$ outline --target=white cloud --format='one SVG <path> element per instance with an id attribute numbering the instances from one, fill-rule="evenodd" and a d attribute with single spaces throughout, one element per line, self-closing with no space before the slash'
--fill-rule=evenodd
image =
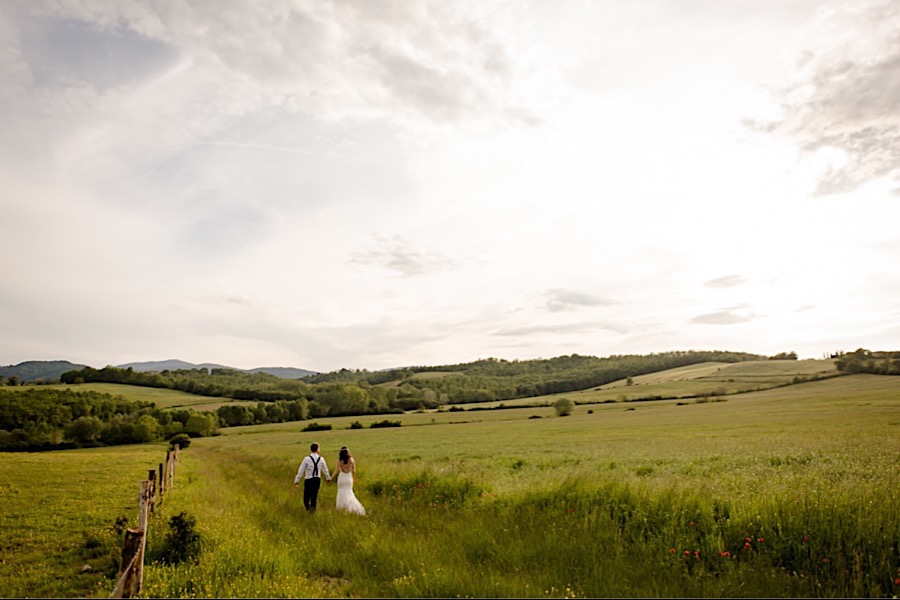
<path id="1" fill-rule="evenodd" d="M 804 151 L 833 157 L 826 161 L 816 193 L 820 195 L 837 194 L 854 190 L 870 180 L 890 175 L 897 176 L 900 163 L 900 40 L 896 33 L 900 25 L 900 8 L 892 2 L 868 2 L 821 11 L 816 27 L 823 37 L 827 36 L 827 44 L 805 52 L 796 80 L 782 94 L 782 119 L 761 127 L 784 133 L 797 139 Z"/>
<path id="2" fill-rule="evenodd" d="M 814 357 L 860 335 L 858 346 L 890 346 L 899 282 L 883 270 L 898 257 L 896 185 L 887 178 L 896 162 L 895 13 L 891 5 L 863 4 L 847 18 L 841 2 L 771 2 L 571 4 L 274 1 L 260 7 L 235 0 L 212 3 L 48 0 L 0 5 L 0 208 L 7 224 L 0 250 L 9 259 L 0 287 L 5 343 L 0 362 L 59 357 L 96 364 L 172 357 L 239 366 L 284 365 L 318 370 L 459 362 L 489 355 L 510 359 L 576 353 L 601 355 L 707 347 L 773 353 L 789 348 Z"/>

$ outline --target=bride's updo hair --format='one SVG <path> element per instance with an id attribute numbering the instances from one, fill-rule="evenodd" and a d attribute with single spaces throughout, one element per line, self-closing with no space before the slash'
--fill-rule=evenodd
<path id="1" fill-rule="evenodd" d="M 347 447 L 345 446 L 340 449 L 339 455 L 339 461 L 346 464 L 350 461 L 351 455 Z"/>

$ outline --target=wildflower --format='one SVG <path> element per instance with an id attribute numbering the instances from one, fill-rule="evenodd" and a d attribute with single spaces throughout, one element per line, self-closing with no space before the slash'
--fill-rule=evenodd
<path id="1" fill-rule="evenodd" d="M 765 539 L 761 537 L 757 539 L 758 543 L 764 543 Z"/>
<path id="2" fill-rule="evenodd" d="M 894 584 L 900 586 L 900 578 L 896 578 L 898 579 L 895 579 Z"/>
<path id="3" fill-rule="evenodd" d="M 830 563 L 830 562 L 829 558 L 824 558 L 823 561 L 823 563 Z"/>
<path id="4" fill-rule="evenodd" d="M 685 556 L 690 556 L 690 552 L 689 550 L 685 550 L 684 553 Z"/>
<path id="5" fill-rule="evenodd" d="M 723 554 L 723 556 L 727 558 L 731 556 L 730 552 L 729 551 L 725 551 Z"/>
<path id="6" fill-rule="evenodd" d="M 745 548 L 750 548 L 751 546 L 750 542 L 748 541 L 749 542 L 745 542 L 744 547 Z"/>
<path id="7" fill-rule="evenodd" d="M 676 550 L 674 547 L 669 549 L 669 553 L 673 554 L 677 551 Z"/>
<path id="8" fill-rule="evenodd" d="M 804 536 L 803 541 L 805 542 L 809 542 L 810 540 L 811 539 L 807 536 Z"/>
<path id="9" fill-rule="evenodd" d="M 690 521 L 689 524 L 690 526 L 694 526 L 695 525 L 694 521 Z"/>
<path id="10" fill-rule="evenodd" d="M 693 553 L 695 558 L 699 558 L 700 553 L 699 550 L 697 550 Z"/>
<path id="11" fill-rule="evenodd" d="M 745 542 L 747 543 L 749 543 L 753 540 L 749 537 L 745 537 Z"/>

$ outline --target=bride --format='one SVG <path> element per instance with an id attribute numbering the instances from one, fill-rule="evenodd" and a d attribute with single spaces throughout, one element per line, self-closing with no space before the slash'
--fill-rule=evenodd
<path id="1" fill-rule="evenodd" d="M 356 472 L 356 468 L 355 461 L 346 446 L 341 448 L 338 459 L 338 473 L 336 509 L 362 515 L 366 514 L 365 509 L 356 497 L 353 491 L 353 485 Z"/>

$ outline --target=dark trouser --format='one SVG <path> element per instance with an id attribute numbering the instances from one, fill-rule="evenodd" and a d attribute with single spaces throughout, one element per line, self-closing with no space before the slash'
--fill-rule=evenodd
<path id="1" fill-rule="evenodd" d="M 317 502 L 317 497 L 321 482 L 321 477 L 312 477 L 304 480 L 304 505 L 307 511 L 313 512 L 316 510 Z"/>

